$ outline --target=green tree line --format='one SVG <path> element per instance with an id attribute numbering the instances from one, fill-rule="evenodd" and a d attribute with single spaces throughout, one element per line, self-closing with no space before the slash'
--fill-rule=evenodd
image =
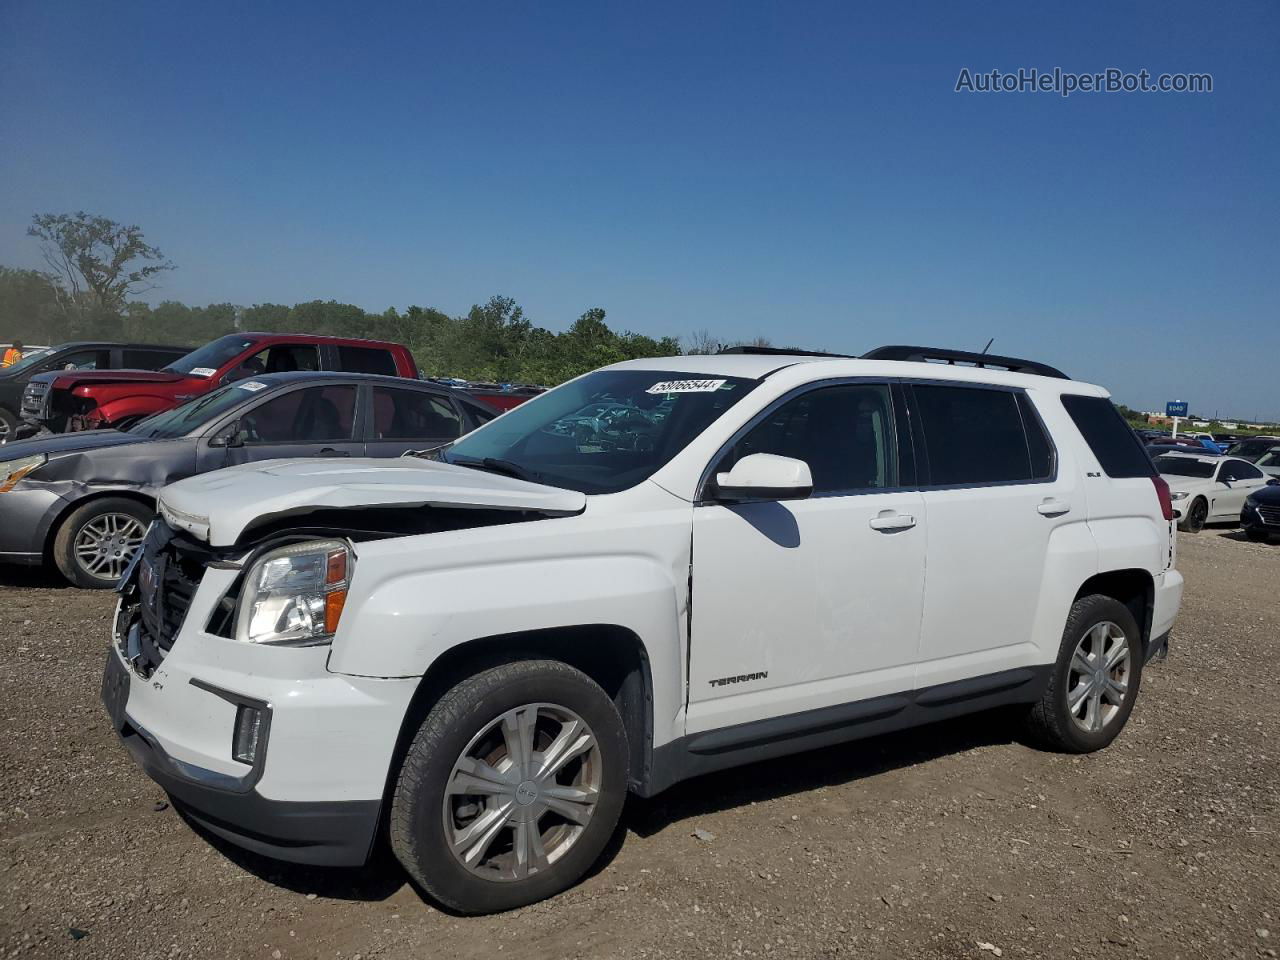
<path id="1" fill-rule="evenodd" d="M 170 300 L 153 305 L 134 300 L 114 310 L 98 303 L 81 310 L 66 310 L 65 294 L 47 273 L 0 267 L 0 340 L 47 344 L 92 337 L 141 342 L 196 346 L 232 331 L 297 332 L 390 340 L 408 345 L 426 375 L 553 385 L 601 365 L 639 357 L 678 355 L 681 351 L 678 339 L 615 331 L 606 322 L 604 309 L 590 308 L 559 333 L 534 324 L 512 297 L 495 296 L 457 317 L 431 307 L 390 308 L 378 313 L 335 301 L 317 300 L 290 305 L 267 303 L 243 307 L 228 303 L 194 306 Z"/>

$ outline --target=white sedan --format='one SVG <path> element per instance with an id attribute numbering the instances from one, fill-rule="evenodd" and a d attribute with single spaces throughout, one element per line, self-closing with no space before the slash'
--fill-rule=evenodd
<path id="1" fill-rule="evenodd" d="M 1266 485 L 1268 478 L 1259 468 L 1249 462 L 1235 457 L 1201 456 L 1191 453 L 1167 453 L 1155 458 L 1156 467 L 1170 488 L 1173 508 L 1180 530 L 1198 532 L 1206 522 L 1238 521 L 1247 496 L 1256 489 Z"/>

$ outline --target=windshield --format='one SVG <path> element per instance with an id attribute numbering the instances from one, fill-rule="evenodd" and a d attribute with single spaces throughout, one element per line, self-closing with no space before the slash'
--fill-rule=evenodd
<path id="1" fill-rule="evenodd" d="M 1257 466 L 1262 467 L 1280 467 L 1280 446 L 1273 448 L 1256 461 Z"/>
<path id="2" fill-rule="evenodd" d="M 146 438 L 171 439 L 184 436 L 218 418 L 243 402 L 265 386 L 262 382 L 247 380 L 220 389 L 139 421 L 127 431 Z"/>
<path id="3" fill-rule="evenodd" d="M 16 373 L 22 370 L 30 367 L 54 353 L 54 348 L 50 347 L 29 351 L 24 354 L 21 360 L 3 369 L 3 373 L 7 375 Z"/>
<path id="4" fill-rule="evenodd" d="M 164 367 L 163 371 L 187 375 L 210 377 L 229 361 L 253 344 L 254 340 L 238 335 L 227 335 L 211 342 Z"/>
<path id="5" fill-rule="evenodd" d="M 698 434 L 756 386 L 757 381 L 739 378 L 712 378 L 689 373 L 654 370 L 605 370 L 591 373 L 522 404 L 452 445 L 441 457 L 448 462 L 480 466 L 538 482 L 591 494 L 618 492 L 642 482 L 670 460 Z"/>
<path id="6" fill-rule="evenodd" d="M 1158 470 L 1162 475 L 1194 478 L 1208 478 L 1212 477 L 1217 466 L 1216 463 L 1206 462 L 1183 456 L 1162 456 L 1155 459 L 1155 464 Z"/>

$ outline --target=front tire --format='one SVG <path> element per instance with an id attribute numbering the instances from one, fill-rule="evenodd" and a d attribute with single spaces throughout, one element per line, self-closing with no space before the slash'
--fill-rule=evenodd
<path id="1" fill-rule="evenodd" d="M 89 502 L 73 510 L 60 527 L 53 543 L 53 558 L 60 572 L 75 586 L 88 589 L 108 589 L 114 587 L 141 543 L 146 530 L 154 516 L 154 511 L 143 503 L 123 497 L 103 497 Z"/>
<path id="2" fill-rule="evenodd" d="M 14 435 L 20 424 L 18 418 L 11 412 L 5 408 L 0 407 L 0 443 L 4 443 L 14 438 Z"/>
<path id="3" fill-rule="evenodd" d="M 393 852 L 421 888 L 437 902 L 460 913 L 479 914 L 508 910 L 550 897 L 579 881 L 600 856 L 616 828 L 626 795 L 628 756 L 626 733 L 610 696 L 585 674 L 557 660 L 528 660 L 489 668 L 459 683 L 441 697 L 423 721 L 405 757 L 391 801 L 390 839 Z"/>
<path id="4" fill-rule="evenodd" d="M 1191 533 L 1198 533 L 1203 529 L 1208 517 L 1208 504 L 1203 498 L 1197 498 L 1190 506 L 1184 518 L 1179 524 L 1179 529 Z"/>
<path id="5" fill-rule="evenodd" d="M 1110 744 L 1125 726 L 1140 689 L 1144 652 L 1140 629 L 1128 607 L 1111 597 L 1097 594 L 1078 598 L 1070 610 L 1056 662 L 1042 700 L 1033 707 L 1028 717 L 1028 729 L 1033 738 L 1052 749 L 1075 753 L 1093 752 Z"/>

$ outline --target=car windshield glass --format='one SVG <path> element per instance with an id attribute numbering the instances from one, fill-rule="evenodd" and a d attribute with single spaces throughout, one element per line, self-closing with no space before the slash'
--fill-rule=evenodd
<path id="1" fill-rule="evenodd" d="M 164 367 L 164 371 L 184 375 L 211 376 L 230 360 L 253 344 L 254 340 L 238 335 L 227 335 L 211 342 Z"/>
<path id="2" fill-rule="evenodd" d="M 177 407 L 162 412 L 140 421 L 131 427 L 128 432 L 147 438 L 160 439 L 170 439 L 184 436 L 214 420 L 256 394 L 265 385 L 259 382 L 245 380 L 193 399 Z"/>
<path id="3" fill-rule="evenodd" d="M 6 368 L 2 368 L 5 374 L 14 374 L 32 366 L 53 354 L 54 348 L 43 348 L 36 350 L 26 352 L 22 359 Z"/>
<path id="4" fill-rule="evenodd" d="M 586 375 L 524 403 L 452 445 L 441 457 L 448 462 L 473 466 L 590 494 L 618 492 L 638 484 L 663 466 L 704 429 L 757 385 L 755 380 L 656 370 L 603 370 Z"/>
<path id="5" fill-rule="evenodd" d="M 1274 447 L 1255 462 L 1258 467 L 1275 467 L 1280 466 L 1280 447 Z"/>
<path id="6" fill-rule="evenodd" d="M 1212 477 L 1217 464 L 1182 456 L 1161 456 L 1154 461 L 1161 475 L 1195 478 L 1208 478 Z"/>

